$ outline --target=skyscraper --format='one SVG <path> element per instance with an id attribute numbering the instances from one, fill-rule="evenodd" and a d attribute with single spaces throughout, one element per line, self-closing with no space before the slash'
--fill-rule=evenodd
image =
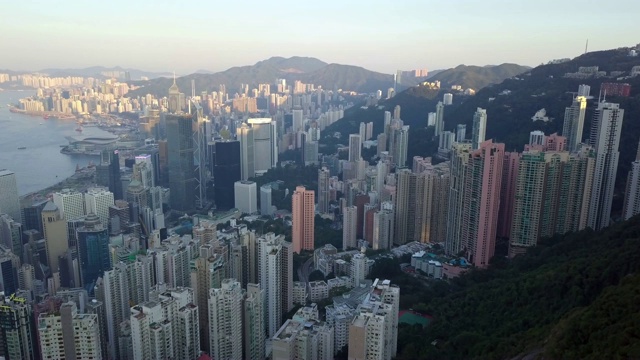
<path id="1" fill-rule="evenodd" d="M 241 180 L 240 155 L 240 143 L 237 141 L 219 141 L 215 143 L 216 155 L 216 159 L 214 171 L 215 195 L 215 202 L 218 209 L 223 210 L 228 210 L 233 208 L 235 199 L 234 186 L 235 182 Z"/>
<path id="2" fill-rule="evenodd" d="M 97 314 L 80 314 L 74 302 L 67 302 L 60 306 L 59 312 L 41 313 L 37 320 L 38 328 L 38 336 L 43 359 L 68 359 L 72 360 L 91 359 L 102 360 L 102 353 L 100 343 L 100 332 Z"/>
<path id="3" fill-rule="evenodd" d="M 357 217 L 357 210 L 356 206 L 349 206 L 344 208 L 343 213 L 343 232 L 342 249 L 346 250 L 350 248 L 355 248 L 357 245 L 356 241 Z"/>
<path id="4" fill-rule="evenodd" d="M 510 256 L 525 252 L 526 248 L 536 245 L 539 236 L 541 211 L 543 199 L 545 180 L 545 172 L 547 164 L 545 160 L 545 153 L 535 150 L 524 152 L 520 158 L 513 211 L 512 229 L 509 237 L 510 241 L 509 252 Z"/>
<path id="5" fill-rule="evenodd" d="M 625 195 L 622 215 L 624 220 L 627 220 L 640 212 L 640 143 L 636 155 L 636 159 L 631 163 L 631 167 L 628 173 L 626 185 Z"/>
<path id="6" fill-rule="evenodd" d="M 45 241 L 48 265 L 52 273 L 58 272 L 58 257 L 63 255 L 69 247 L 68 242 L 67 223 L 63 218 L 57 206 L 52 202 L 48 202 L 42 210 L 42 219 L 44 232 L 43 235 Z"/>
<path id="7" fill-rule="evenodd" d="M 292 110 L 293 120 L 293 133 L 295 133 L 299 131 L 304 131 L 304 125 L 303 110 L 298 106 Z"/>
<path id="8" fill-rule="evenodd" d="M 487 115 L 486 110 L 481 108 L 477 108 L 476 112 L 475 112 L 473 117 L 472 140 L 472 149 L 474 150 L 478 149 L 481 143 L 485 141 L 486 125 L 487 119 Z"/>
<path id="9" fill-rule="evenodd" d="M 118 331 L 121 323 L 130 316 L 130 306 L 129 301 L 130 297 L 127 267 L 125 263 L 117 263 L 112 270 L 105 271 L 101 278 L 96 283 L 95 293 L 97 298 L 105 304 L 105 312 L 110 315 L 106 317 L 107 325 L 108 352 L 112 358 L 117 358 L 120 353 L 120 345 L 118 339 L 119 336 Z"/>
<path id="10" fill-rule="evenodd" d="M 241 176 L 241 180 L 247 180 L 255 175 L 254 156 L 258 154 L 254 152 L 254 130 L 245 123 L 242 124 L 236 131 L 236 137 L 240 144 L 240 154 Z"/>
<path id="11" fill-rule="evenodd" d="M 314 234 L 315 212 L 315 194 L 313 190 L 308 190 L 302 186 L 298 186 L 292 196 L 292 233 L 293 251 L 299 254 L 303 250 L 314 251 Z"/>
<path id="12" fill-rule="evenodd" d="M 365 122 L 361 122 L 359 126 L 359 134 L 361 141 L 365 141 L 368 140 L 366 136 L 366 126 L 367 126 Z"/>
<path id="13" fill-rule="evenodd" d="M 469 144 L 455 144 L 451 164 L 451 173 L 448 212 L 448 223 L 446 245 L 446 252 L 454 255 L 464 251 L 468 260 L 478 267 L 486 267 L 494 253 L 500 197 L 504 152 L 504 144 L 495 144 L 490 140 L 480 144 L 478 150 L 472 150 Z"/>
<path id="14" fill-rule="evenodd" d="M 15 173 L 5 169 L 0 169 L 0 213 L 5 213 L 12 217 L 17 222 L 22 222 L 19 198 Z"/>
<path id="15" fill-rule="evenodd" d="M 260 191 L 260 209 L 261 215 L 265 216 L 269 216 L 273 215 L 272 196 L 272 189 L 270 184 L 266 184 L 261 186 Z"/>
<path id="16" fill-rule="evenodd" d="M 23 228 L 21 224 L 6 214 L 0 214 L 0 244 L 4 245 L 20 258 L 22 259 L 23 247 L 23 242 L 22 238 L 23 234 Z"/>
<path id="17" fill-rule="evenodd" d="M 416 199 L 416 175 L 406 168 L 398 171 L 397 176 L 395 214 L 395 244 L 402 245 L 414 240 L 415 234 L 415 221 Z"/>
<path id="18" fill-rule="evenodd" d="M 234 200 L 235 206 L 241 213 L 252 214 L 258 211 L 257 206 L 257 186 L 255 182 L 251 181 L 238 181 L 234 183 L 235 202 Z"/>
<path id="19" fill-rule="evenodd" d="M 417 174 L 416 180 L 415 207 L 415 225 L 414 240 L 420 242 L 426 243 L 433 242 L 441 242 L 446 239 L 447 212 L 441 210 L 448 206 L 449 192 L 449 180 L 450 176 L 448 163 L 444 162 L 434 166 L 430 166 L 424 172 Z"/>
<path id="20" fill-rule="evenodd" d="M 386 249 L 390 249 L 393 245 L 395 225 L 394 226 L 395 216 L 392 203 L 383 203 L 380 210 L 374 213 L 373 224 L 373 237 L 372 248 L 375 250 Z"/>
<path id="21" fill-rule="evenodd" d="M 577 150 L 577 146 L 582 142 L 583 130 L 587 99 L 583 96 L 578 96 L 574 98 L 571 106 L 566 108 L 565 111 L 564 121 L 562 134 L 567 140 L 568 150 L 572 152 Z"/>
<path id="22" fill-rule="evenodd" d="M 113 194 L 105 188 L 89 188 L 84 196 L 85 202 L 85 208 L 87 213 L 94 213 L 99 217 L 102 224 L 105 228 L 108 226 L 109 216 L 109 207 L 114 205 L 114 198 Z"/>
<path id="23" fill-rule="evenodd" d="M 0 329 L 0 356 L 4 357 L 9 360 L 16 359 L 32 360 L 41 359 L 38 355 L 38 345 L 34 336 L 36 331 L 35 326 L 36 322 L 33 319 L 33 313 L 32 306 L 23 298 L 15 297 L 7 295 L 0 295 L 0 300 L 2 304 L 0 307 L 0 321 L 3 325 Z"/>
<path id="24" fill-rule="evenodd" d="M 134 173 L 139 173 L 138 176 L 144 187 L 150 188 L 155 186 L 156 170 L 156 166 L 154 166 L 153 161 L 152 155 L 146 154 L 141 154 L 135 156 L 135 164 L 133 169 Z M 159 155 L 156 151 L 154 155 Z"/>
<path id="25" fill-rule="evenodd" d="M 400 294 L 400 288 L 389 281 L 376 279 L 373 284 L 370 295 L 366 297 L 364 302 L 357 307 L 356 314 L 349 327 L 349 336 L 348 349 L 349 357 L 355 359 L 371 359 L 390 360 L 397 355 L 398 321 L 398 314 Z"/>
<path id="26" fill-rule="evenodd" d="M 8 295 L 13 294 L 18 290 L 18 269 L 20 266 L 20 259 L 9 249 L 3 246 L 0 246 L 0 291 L 1 291 Z"/>
<path id="27" fill-rule="evenodd" d="M 350 134 L 349 137 L 349 153 L 348 160 L 349 162 L 353 162 L 358 161 L 361 157 L 362 140 L 359 134 Z"/>
<path id="28" fill-rule="evenodd" d="M 264 321 L 265 317 L 264 306 L 264 290 L 260 289 L 260 284 L 248 283 L 246 290 L 246 298 L 244 302 L 243 333 L 244 351 L 243 359 L 256 359 L 263 358 L 265 354 L 265 325 Z"/>
<path id="29" fill-rule="evenodd" d="M 159 359 L 176 359 L 195 360 L 199 355 L 199 333 L 197 329 L 198 308 L 193 302 L 194 297 L 193 290 L 189 288 L 173 288 L 167 289 L 163 286 L 158 286 L 151 291 L 150 300 L 131 307 L 129 316 L 131 343 L 134 360 Z"/>
<path id="30" fill-rule="evenodd" d="M 439 138 L 440 134 L 444 131 L 444 110 L 445 106 L 442 102 L 438 102 L 436 106 L 436 112 L 435 127 L 434 136 Z"/>
<path id="31" fill-rule="evenodd" d="M 409 135 L 409 126 L 408 125 L 392 130 L 393 145 L 390 150 L 391 152 L 393 163 L 398 167 L 402 167 L 406 166 L 408 149 Z"/>
<path id="32" fill-rule="evenodd" d="M 593 150 L 588 146 L 579 147 L 579 152 L 571 154 L 567 151 L 549 151 L 545 152 L 535 149 L 525 151 L 519 159 L 519 165 L 512 208 L 512 222 L 510 236 L 509 255 L 514 256 L 525 252 L 527 248 L 534 246 L 540 238 L 583 229 L 586 225 L 585 219 L 591 191 L 594 162 Z"/>
<path id="33" fill-rule="evenodd" d="M 282 321 L 282 315 L 289 311 L 292 306 L 292 293 L 293 289 L 292 272 L 292 258 L 291 243 L 285 242 L 282 235 L 277 237 L 272 233 L 268 233 L 258 239 L 258 281 L 265 294 L 265 306 L 266 314 L 265 318 L 267 333 L 269 337 L 273 336 L 278 329 Z"/>
<path id="34" fill-rule="evenodd" d="M 166 115 L 167 133 L 168 167 L 170 195 L 170 204 L 172 209 L 180 211 L 189 211 L 195 209 L 196 205 L 196 190 L 197 184 L 194 159 L 193 118 L 189 115 L 170 115 Z"/>
<path id="35" fill-rule="evenodd" d="M 537 130 L 535 131 L 530 132 L 529 141 L 529 145 L 538 145 L 542 146 L 545 145 L 545 136 L 544 132 Z"/>
<path id="36" fill-rule="evenodd" d="M 456 128 L 456 142 L 461 142 L 465 141 L 466 137 L 466 125 L 464 124 L 458 124 Z"/>
<path id="37" fill-rule="evenodd" d="M 399 120 L 400 118 L 401 120 L 401 109 L 400 105 L 396 105 L 394 108 L 393 115 L 393 119 Z"/>
<path id="38" fill-rule="evenodd" d="M 96 280 L 102 275 L 104 271 L 110 270 L 112 265 L 109 247 L 109 237 L 107 228 L 103 227 L 97 215 L 93 214 L 89 214 L 85 219 L 84 226 L 77 230 L 78 242 L 78 256 L 80 264 L 80 273 L 82 284 L 88 291 L 92 292 Z"/>
<path id="39" fill-rule="evenodd" d="M 180 103 L 180 91 L 176 83 L 175 73 L 174 76 L 174 80 L 171 86 L 168 91 L 169 94 L 168 99 L 168 109 L 169 113 L 176 114 L 182 110 L 182 106 Z M 167 133 L 169 132 L 167 128 Z"/>
<path id="40" fill-rule="evenodd" d="M 84 217 L 85 213 L 84 204 L 84 198 L 82 193 L 71 189 L 64 189 L 53 194 L 53 201 L 56 205 L 65 221 L 69 221 L 78 219 Z"/>
<path id="41" fill-rule="evenodd" d="M 277 143 L 278 139 L 277 134 L 277 122 L 272 120 L 271 118 L 251 118 L 247 120 L 253 129 L 254 151 L 254 168 L 256 173 L 263 173 L 276 166 L 278 161 L 278 150 Z"/>
<path id="42" fill-rule="evenodd" d="M 321 213 L 329 213 L 330 190 L 329 181 L 330 176 L 330 172 L 328 168 L 324 167 L 318 170 L 318 211 Z"/>
<path id="43" fill-rule="evenodd" d="M 243 295 L 241 286 L 239 282 L 233 279 L 224 279 L 220 288 L 214 288 L 209 290 L 209 321 L 210 343 L 211 353 L 214 359 L 243 360 L 243 330 L 242 332 Z"/>
<path id="44" fill-rule="evenodd" d="M 497 233 L 499 237 L 508 238 L 511 230 L 513 215 L 513 208 L 515 200 L 515 195 L 517 183 L 520 157 L 520 153 L 516 152 L 505 152 L 504 157 L 501 187 L 501 194 L 498 227 Z"/>
<path id="45" fill-rule="evenodd" d="M 107 187 L 114 195 L 114 199 L 118 200 L 122 200 L 124 195 L 122 185 L 120 173 L 120 164 L 119 155 L 117 150 L 103 150 L 101 156 L 100 164 L 96 165 L 96 185 Z"/>
<path id="46" fill-rule="evenodd" d="M 599 230 L 609 225 L 619 156 L 619 147 L 621 131 L 624 114 L 624 110 L 619 108 L 619 104 L 603 102 L 599 104 L 594 116 L 591 127 L 590 145 L 593 146 L 596 153 L 596 158 L 595 169 L 591 193 L 591 203 L 589 209 L 589 215 L 588 226 L 595 230 Z"/>

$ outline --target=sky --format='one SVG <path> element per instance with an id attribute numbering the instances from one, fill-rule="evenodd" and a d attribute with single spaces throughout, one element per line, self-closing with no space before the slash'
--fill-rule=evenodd
<path id="1" fill-rule="evenodd" d="M 453 67 L 460 64 L 475 65 L 498 64 L 508 62 L 534 66 L 553 59 L 577 56 L 583 52 L 588 38 L 590 51 L 640 44 L 640 0 L 580 1 L 556 0 L 385 0 L 297 0 L 193 1 L 137 0 L 133 1 L 33 0 L 29 1 L 3 1 L 0 25 L 0 69 L 21 70 L 37 70 L 47 68 L 79 68 L 93 66 L 113 66 L 185 74 L 201 69 L 220 71 L 235 66 L 249 65 L 273 56 L 310 56 L 331 63 L 356 65 L 384 73 L 421 68 L 438 69 Z"/>

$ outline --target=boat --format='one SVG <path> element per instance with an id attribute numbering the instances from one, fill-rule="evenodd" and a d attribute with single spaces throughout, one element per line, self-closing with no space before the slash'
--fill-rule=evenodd
<path id="1" fill-rule="evenodd" d="M 82 126 L 80 126 L 76 128 L 75 131 L 80 132 L 82 132 L 83 131 Z"/>
<path id="2" fill-rule="evenodd" d="M 49 115 L 47 114 L 46 113 L 43 117 L 44 120 L 48 120 L 49 119 Z"/>
<path id="3" fill-rule="evenodd" d="M 19 150 L 23 150 L 27 148 L 23 146 L 22 147 L 18 147 Z"/>

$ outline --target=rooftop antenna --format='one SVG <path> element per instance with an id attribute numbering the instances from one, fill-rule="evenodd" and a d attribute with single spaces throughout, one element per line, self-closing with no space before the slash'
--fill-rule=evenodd
<path id="1" fill-rule="evenodd" d="M 587 38 L 585 48 L 585 55 L 588 51 L 588 45 L 589 41 Z"/>
<path id="2" fill-rule="evenodd" d="M 174 85 L 175 83 L 176 85 L 176 74 L 174 69 L 173 74 Z"/>

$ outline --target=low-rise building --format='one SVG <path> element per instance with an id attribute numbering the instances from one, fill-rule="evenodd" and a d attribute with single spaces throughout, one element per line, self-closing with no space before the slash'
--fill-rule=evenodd
<path id="1" fill-rule="evenodd" d="M 318 281 L 314 281 L 309 283 L 309 287 L 310 289 L 309 294 L 309 298 L 311 302 L 318 302 L 325 299 L 329 297 L 329 288 L 326 282 L 322 280 Z"/>
<path id="2" fill-rule="evenodd" d="M 307 288 L 305 283 L 303 282 L 295 281 L 297 282 L 293 282 L 293 303 L 302 305 L 306 304 L 307 296 Z"/>
<path id="3" fill-rule="evenodd" d="M 333 328 L 326 323 L 318 320 L 318 314 L 316 304 L 298 310 L 292 319 L 287 320 L 276 333 L 272 339 L 272 360 L 288 360 L 292 359 L 305 360 L 332 360 L 335 353 L 334 344 L 334 335 Z"/>
<path id="4" fill-rule="evenodd" d="M 349 288 L 352 287 L 351 280 L 348 276 L 341 276 L 339 277 L 338 277 L 327 280 L 327 284 L 329 288 L 329 292 L 330 291 L 336 288 L 345 287 Z"/>

